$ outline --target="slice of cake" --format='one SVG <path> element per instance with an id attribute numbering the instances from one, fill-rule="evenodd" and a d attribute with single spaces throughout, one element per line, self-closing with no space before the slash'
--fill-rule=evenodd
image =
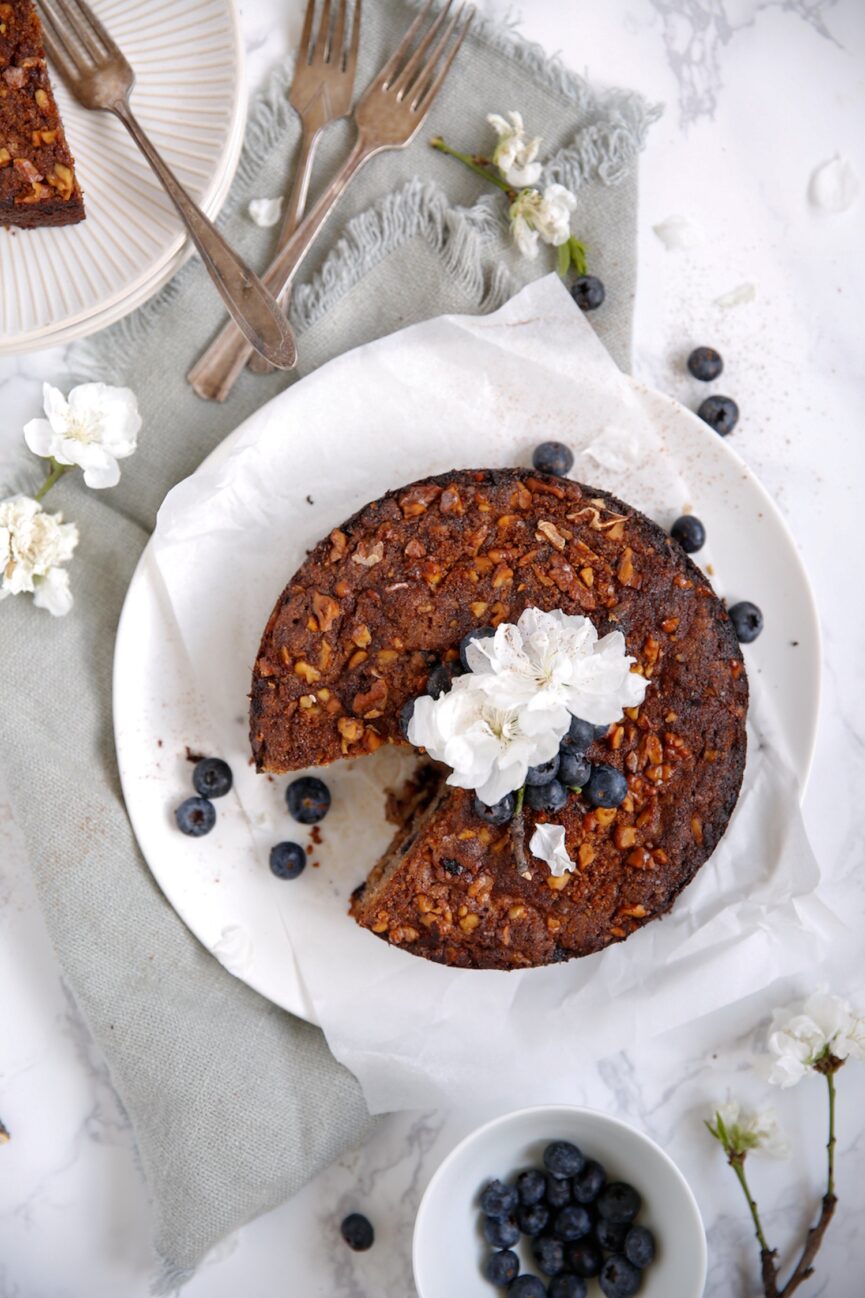
<path id="1" fill-rule="evenodd" d="M 545 862 L 530 856 L 528 873 L 518 868 L 511 823 L 493 827 L 477 814 L 473 792 L 446 784 L 447 769 L 428 766 L 416 789 L 393 801 L 401 825 L 388 852 L 352 897 L 355 920 L 388 941 L 438 962 L 473 968 L 512 968 L 549 963 L 595 952 L 662 914 L 716 848 L 735 806 L 745 765 L 748 688 L 741 651 L 723 605 L 681 547 L 643 515 L 602 491 L 528 471 L 459 471 L 419 482 L 374 501 L 316 546 L 277 602 L 264 633 L 252 680 L 251 745 L 259 770 L 282 772 L 367 753 L 386 743 L 403 743 L 404 706 L 425 692 L 430 675 L 458 667 L 460 642 L 470 629 L 515 621 L 529 607 L 588 617 L 601 635 L 618 629 L 648 686 L 642 706 L 629 709 L 588 751 L 589 761 L 613 766 L 627 778 L 627 795 L 617 808 L 593 807 L 578 793 L 558 812 L 522 810 L 526 845 L 543 822 L 563 826 L 572 871 L 555 876 Z"/>
<path id="2" fill-rule="evenodd" d="M 0 224 L 29 228 L 73 224 L 85 219 L 84 203 L 47 72 L 41 25 L 31 0 L 0 0 Z"/>

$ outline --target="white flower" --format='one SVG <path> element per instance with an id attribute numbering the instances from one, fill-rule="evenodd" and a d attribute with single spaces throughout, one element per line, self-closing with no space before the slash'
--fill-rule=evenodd
<path id="1" fill-rule="evenodd" d="M 515 187 L 533 186 L 541 175 L 542 165 L 535 161 L 541 142 L 540 137 L 527 138 L 522 117 L 518 111 L 508 112 L 508 120 L 497 114 L 489 114 L 486 120 L 497 132 L 499 141 L 491 158 L 507 183 Z"/>
<path id="2" fill-rule="evenodd" d="M 642 704 L 648 683 L 645 678 L 629 670 L 634 660 L 626 654 L 624 636 L 617 630 L 599 639 L 594 625 L 587 617 L 529 608 L 524 611 L 516 624 L 502 622 L 493 637 L 471 641 L 465 654 L 472 673 L 483 679 L 485 688 L 500 708 L 525 709 L 527 727 L 535 728 L 531 713 L 565 711 L 593 724 L 609 724 L 621 718 L 624 708 Z M 571 718 L 564 717 L 562 735 Z"/>
<path id="3" fill-rule="evenodd" d="M 786 1156 L 789 1151 L 789 1145 L 782 1132 L 776 1115 L 773 1110 L 752 1111 L 742 1109 L 737 1101 L 728 1101 L 716 1108 L 715 1115 L 717 1134 L 725 1148 L 736 1153 L 759 1151 L 778 1158 Z M 726 1139 L 721 1134 L 722 1128 Z"/>
<path id="4" fill-rule="evenodd" d="M 274 198 L 260 198 L 251 200 L 248 206 L 249 214 L 254 223 L 263 228 L 269 228 L 278 224 L 281 218 L 283 202 L 282 196 Z"/>
<path id="5" fill-rule="evenodd" d="M 523 189 L 509 208 L 512 236 L 521 253 L 531 259 L 536 258 L 539 238 L 546 243 L 557 247 L 566 242 L 570 236 L 570 214 L 576 206 L 576 197 L 561 184 L 552 184 L 546 188 L 543 195 L 536 189 Z"/>
<path id="6" fill-rule="evenodd" d="M 28 497 L 18 496 L 0 502 L 0 599 L 23 592 L 33 592 L 35 605 L 57 616 L 66 615 L 73 603 L 67 575 L 59 566 L 69 560 L 78 542 L 78 533 L 74 524 L 62 524 L 62 515 L 45 513 L 38 502 Z"/>
<path id="7" fill-rule="evenodd" d="M 529 845 L 532 854 L 547 863 L 553 876 L 560 876 L 575 869 L 575 865 L 567 852 L 565 844 L 565 829 L 561 824 L 537 824 Z"/>
<path id="8" fill-rule="evenodd" d="M 43 387 L 43 403 L 46 419 L 34 419 L 25 426 L 24 434 L 27 445 L 37 456 L 54 458 L 61 465 L 76 465 L 82 468 L 86 485 L 93 488 L 105 488 L 115 486 L 120 476 L 118 460 L 129 456 L 135 451 L 141 422 L 135 395 L 130 389 L 95 383 L 79 385 L 71 390 L 68 399 L 56 388 L 46 382 Z"/>
<path id="9" fill-rule="evenodd" d="M 560 740 L 568 724 L 567 713 L 557 706 L 549 710 L 499 707 L 484 688 L 483 679 L 470 672 L 454 681 L 449 691 L 434 699 L 426 695 L 417 699 L 408 733 L 409 741 L 416 746 L 423 746 L 432 758 L 453 768 L 447 783 L 458 787 L 475 790 L 483 803 L 493 805 L 524 784 L 528 768 L 551 759 L 558 750 Z"/>
<path id="10" fill-rule="evenodd" d="M 767 1075 L 769 1082 L 785 1088 L 795 1085 L 826 1053 L 842 1060 L 849 1058 L 865 1059 L 865 1021 L 853 1013 L 847 1000 L 820 990 L 812 994 L 802 1005 L 774 1011 L 768 1039 L 770 1062 Z"/>

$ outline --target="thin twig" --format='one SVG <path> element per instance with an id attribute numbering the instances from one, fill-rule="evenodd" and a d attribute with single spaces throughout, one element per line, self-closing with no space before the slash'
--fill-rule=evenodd
<path id="1" fill-rule="evenodd" d="M 0 1119 L 0 1145 L 7 1143 L 11 1138 L 8 1130 Z"/>
<path id="2" fill-rule="evenodd" d="M 69 471 L 74 466 L 60 464 L 51 456 L 50 461 L 51 468 L 48 475 L 35 495 L 34 499 L 38 502 L 40 502 L 57 481 Z"/>
<path id="3" fill-rule="evenodd" d="M 525 824 L 523 812 L 525 785 L 516 792 L 515 809 L 511 824 L 511 835 L 518 872 L 524 879 L 531 879 L 532 875 L 525 852 Z"/>
<path id="4" fill-rule="evenodd" d="M 503 191 L 512 202 L 517 198 L 517 191 L 498 176 L 480 164 L 471 156 L 454 149 L 446 143 L 442 137 L 438 136 L 430 140 L 431 146 L 441 152 L 460 161 L 471 171 Z"/>

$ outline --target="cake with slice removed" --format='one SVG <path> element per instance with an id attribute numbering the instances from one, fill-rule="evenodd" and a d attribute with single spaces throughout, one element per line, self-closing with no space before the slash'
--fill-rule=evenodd
<path id="1" fill-rule="evenodd" d="M 83 198 L 47 72 L 41 25 L 31 0 L 0 0 L 0 224 L 27 229 L 66 225 L 83 221 L 85 214 Z"/>
<path id="2" fill-rule="evenodd" d="M 251 687 L 251 746 L 259 771 L 284 772 L 369 753 L 385 743 L 405 743 L 400 722 L 406 704 L 425 691 L 431 673 L 459 669 L 459 642 L 473 628 L 515 621 L 527 607 L 587 616 L 601 635 L 619 629 L 649 686 L 644 699 L 589 748 L 589 760 L 614 766 L 627 777 L 628 793 L 619 808 L 592 807 L 577 793 L 556 814 L 523 810 L 526 844 L 538 823 L 563 824 L 573 871 L 555 877 L 544 862 L 530 857 L 529 878 L 517 870 L 511 825 L 492 826 L 477 815 L 472 792 L 446 785 L 447 771 L 427 763 L 413 786 L 392 801 L 399 827 L 390 849 L 353 894 L 354 919 L 386 940 L 418 955 L 459 967 L 507 969 L 545 964 L 595 952 L 665 912 L 718 844 L 738 798 L 745 761 L 748 689 L 741 652 L 724 607 L 702 573 L 661 529 L 635 510 L 595 488 L 525 470 L 465 470 L 426 479 L 373 501 L 314 548 L 277 601 L 262 638 Z"/>

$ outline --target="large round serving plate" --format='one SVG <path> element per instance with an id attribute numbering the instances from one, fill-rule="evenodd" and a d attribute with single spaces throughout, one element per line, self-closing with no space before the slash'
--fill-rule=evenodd
<path id="1" fill-rule="evenodd" d="M 292 884 L 277 880 L 268 869 L 267 846 L 282 839 L 305 840 L 305 832 L 288 818 L 283 798 L 288 779 L 257 776 L 250 765 L 246 692 L 258 639 L 270 609 L 304 550 L 364 502 L 413 479 L 454 468 L 527 463 L 535 437 L 509 429 L 507 420 L 476 422 L 461 448 L 441 431 L 455 416 L 443 391 L 441 408 L 420 404 L 411 423 L 395 419 L 379 372 L 375 391 L 364 391 L 364 365 L 355 362 L 354 388 L 340 381 L 337 360 L 264 407 L 224 442 L 169 500 L 130 585 L 116 641 L 114 719 L 121 779 L 130 816 L 145 858 L 168 899 L 198 938 L 235 974 L 284 1008 L 313 1020 L 312 1004 L 294 960 L 287 919 L 297 923 L 310 887 L 326 891 L 333 914 L 327 942 L 351 947 L 359 986 L 364 982 L 363 960 L 382 946 L 346 916 L 347 899 L 391 836 L 383 815 L 383 790 L 399 776 L 400 751 L 390 747 L 359 763 L 336 763 L 326 774 L 335 799 L 310 860 L 321 863 Z M 730 445 L 674 400 L 634 383 L 629 390 L 660 440 L 661 453 L 676 457 L 692 505 L 707 525 L 711 543 L 702 559 L 720 595 L 730 600 L 750 598 L 764 609 L 767 630 L 746 651 L 749 677 L 772 712 L 791 774 L 804 788 L 815 742 L 820 676 L 819 630 L 810 586 L 791 535 L 772 500 Z M 235 788 L 219 802 L 217 829 L 202 839 L 184 838 L 174 825 L 173 808 L 191 792 L 189 751 L 223 756 L 233 765 Z M 202 499 L 184 516 L 190 485 L 217 467 L 247 509 L 279 491 L 279 520 L 270 533 L 248 536 L 237 520 L 213 511 Z M 194 651 L 181 631 L 166 587 L 176 575 L 169 565 L 187 562 L 194 572 L 195 630 L 204 638 Z M 421 335 L 410 329 L 401 338 L 398 370 L 391 365 L 392 382 L 410 384 L 428 362 Z M 631 485 L 624 498 L 668 526 L 681 502 L 662 502 L 647 479 L 644 490 Z M 227 538 L 245 575 L 205 559 L 212 536 Z M 160 531 L 188 524 L 189 549 L 159 551 Z M 274 463 L 256 452 L 267 437 Z M 581 414 L 573 414 L 573 436 L 577 439 Z M 592 481 L 584 463 L 574 475 Z M 688 906 L 687 891 L 676 905 Z"/>
<path id="2" fill-rule="evenodd" d="M 114 323 L 148 299 L 174 274 L 191 249 L 184 228 L 159 182 L 121 123 L 109 114 L 84 110 L 72 97 L 53 68 L 52 80 L 85 198 L 87 219 L 75 226 L 43 230 L 0 229 L 0 355 L 64 344 Z M 137 76 L 131 104 L 145 129 L 185 187 L 208 216 L 215 217 L 225 199 L 240 156 L 246 112 L 242 52 L 237 11 L 233 0 L 156 0 L 145 8 L 131 0 L 93 0 L 94 8 L 128 58 Z"/>

